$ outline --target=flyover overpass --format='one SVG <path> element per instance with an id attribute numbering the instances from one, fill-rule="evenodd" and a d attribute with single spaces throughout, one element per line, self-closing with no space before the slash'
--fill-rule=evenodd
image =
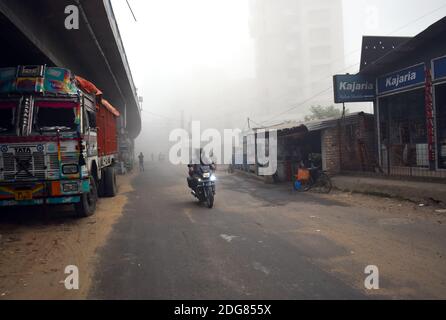
<path id="1" fill-rule="evenodd" d="M 131 138 L 136 138 L 141 129 L 141 117 L 136 90 L 110 1 L 105 0 L 0 0 L 0 67 L 42 64 L 63 67 L 70 69 L 75 73 L 91 81 L 104 92 L 104 97 L 120 110 L 126 120 L 127 129 Z M 77 5 L 79 9 L 79 30 L 66 30 L 65 25 L 65 7 L 69 5 Z"/>

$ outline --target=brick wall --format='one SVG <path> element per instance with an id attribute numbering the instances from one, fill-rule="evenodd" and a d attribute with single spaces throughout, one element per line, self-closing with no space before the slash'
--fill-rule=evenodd
<path id="1" fill-rule="evenodd" d="M 322 130 L 321 135 L 322 156 L 323 170 L 333 174 L 339 173 L 341 169 L 340 164 L 340 156 L 338 128 L 334 127 L 335 128 L 329 128 Z"/>
<path id="2" fill-rule="evenodd" d="M 367 118 L 360 116 L 356 122 L 352 124 L 347 124 L 341 127 L 341 121 L 339 121 L 338 126 L 322 130 L 321 136 L 322 148 L 323 168 L 331 174 L 335 174 L 344 171 L 374 171 L 376 163 L 374 119 L 370 117 Z"/>
<path id="3" fill-rule="evenodd" d="M 347 125 L 344 127 L 338 129 L 341 130 L 341 170 L 346 171 L 374 171 L 376 163 L 375 146 L 375 134 L 373 118 L 369 118 L 359 117 L 357 122 L 353 124 Z"/>

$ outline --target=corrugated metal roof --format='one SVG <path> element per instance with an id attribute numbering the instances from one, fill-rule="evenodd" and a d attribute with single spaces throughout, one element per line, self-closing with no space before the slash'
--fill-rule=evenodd
<path id="1" fill-rule="evenodd" d="M 291 120 L 278 124 L 262 128 L 257 128 L 253 130 L 267 129 L 268 130 L 275 130 L 279 133 L 285 134 L 290 133 L 309 132 L 321 130 L 329 128 L 336 127 L 343 117 L 335 117 L 321 120 L 309 121 L 308 122 L 302 121 L 295 121 Z M 371 114 L 360 112 L 352 113 L 346 115 L 343 122 L 347 125 L 357 123 L 360 116 L 371 117 L 375 117 Z"/>
<path id="2" fill-rule="evenodd" d="M 264 129 L 281 131 L 283 130 L 290 129 L 294 129 L 300 127 L 305 127 L 304 122 L 300 121 L 296 121 L 290 120 L 278 124 L 266 127 Z"/>

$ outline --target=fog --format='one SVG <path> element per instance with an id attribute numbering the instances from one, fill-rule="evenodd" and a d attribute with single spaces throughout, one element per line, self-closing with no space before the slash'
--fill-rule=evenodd
<path id="1" fill-rule="evenodd" d="M 315 105 L 329 106 L 333 104 L 332 75 L 338 73 L 356 73 L 359 68 L 362 35 L 414 36 L 434 22 L 446 15 L 446 0 L 374 0 L 158 0 L 128 0 L 129 4 L 135 15 L 135 20 L 125 0 L 114 0 L 112 3 L 139 96 L 143 96 L 142 113 L 143 129 L 137 141 L 136 151 L 148 153 L 168 152 L 168 135 L 172 129 L 182 127 L 187 129 L 193 120 L 200 120 L 202 128 L 234 128 L 247 129 L 249 117 L 251 126 L 264 126 L 287 120 L 300 120 L 307 114 L 310 106 Z M 374 112 L 369 103 L 348 105 L 350 111 Z"/>

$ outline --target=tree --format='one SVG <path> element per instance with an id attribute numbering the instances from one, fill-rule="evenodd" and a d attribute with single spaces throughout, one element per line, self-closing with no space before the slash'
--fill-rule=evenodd
<path id="1" fill-rule="evenodd" d="M 330 118 L 342 117 L 342 110 L 334 107 L 333 105 L 327 106 L 326 107 L 318 105 L 319 106 L 311 106 L 310 110 L 311 114 L 312 115 L 309 115 L 305 116 L 305 121 L 320 120 Z M 346 114 L 350 112 L 347 108 L 345 111 Z"/>

